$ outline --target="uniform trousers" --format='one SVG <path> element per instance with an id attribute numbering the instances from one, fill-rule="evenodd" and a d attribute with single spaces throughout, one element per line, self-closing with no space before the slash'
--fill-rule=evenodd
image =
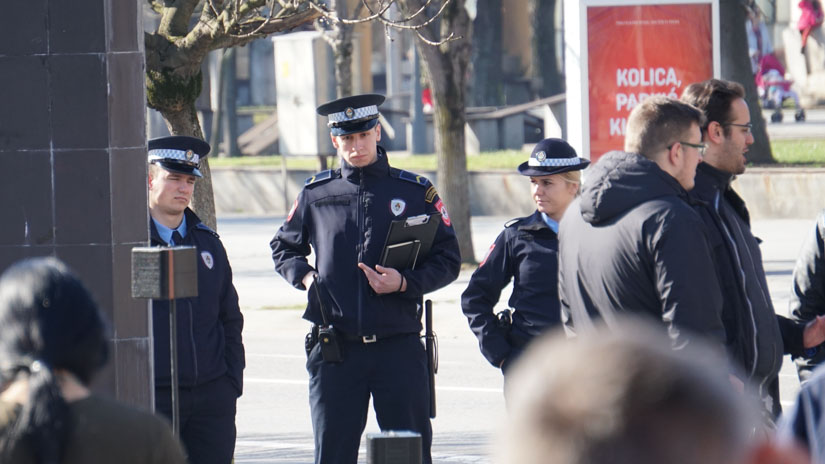
<path id="1" fill-rule="evenodd" d="M 207 383 L 193 387 L 179 387 L 180 439 L 184 446 L 190 464 L 231 464 L 234 454 L 236 431 L 235 423 L 237 391 L 229 378 L 225 375 Z M 155 392 L 156 411 L 172 420 L 171 387 L 156 387 Z"/>
<path id="2" fill-rule="evenodd" d="M 406 430 L 419 433 L 422 438 L 422 454 L 424 464 L 431 464 L 432 432 L 429 415 L 429 391 L 426 353 L 418 334 L 405 334 L 369 343 L 341 340 L 344 361 L 337 363 L 323 362 L 319 344 L 315 345 L 308 356 L 307 367 L 310 376 L 309 393 L 315 441 L 315 463 L 320 464 L 356 464 L 362 434 L 366 425 L 370 396 L 381 431 Z"/>

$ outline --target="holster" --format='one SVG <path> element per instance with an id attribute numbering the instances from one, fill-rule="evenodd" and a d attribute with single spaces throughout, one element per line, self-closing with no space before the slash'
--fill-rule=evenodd
<path id="1" fill-rule="evenodd" d="M 305 350 L 308 357 L 315 345 L 320 343 L 322 359 L 326 362 L 335 363 L 343 361 L 343 356 L 340 341 L 340 337 L 336 330 L 331 326 L 319 325 L 313 324 L 310 332 L 305 335 Z"/>

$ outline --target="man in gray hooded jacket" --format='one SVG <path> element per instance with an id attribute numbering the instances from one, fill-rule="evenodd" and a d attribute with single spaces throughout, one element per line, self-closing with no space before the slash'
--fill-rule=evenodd
<path id="1" fill-rule="evenodd" d="M 624 152 L 609 152 L 591 167 L 580 198 L 568 208 L 560 224 L 559 285 L 563 321 L 568 332 L 583 332 L 593 328 L 593 319 L 601 319 L 609 326 L 613 326 L 622 311 L 655 318 L 664 324 L 675 347 L 684 346 L 698 333 L 721 346 L 725 339 L 725 331 L 720 317 L 722 301 L 702 220 L 688 203 L 687 190 L 692 189 L 697 165 L 701 162 L 704 149 L 700 128 L 704 122 L 703 113 L 691 105 L 663 97 L 650 97 L 634 109 L 628 119 Z"/>

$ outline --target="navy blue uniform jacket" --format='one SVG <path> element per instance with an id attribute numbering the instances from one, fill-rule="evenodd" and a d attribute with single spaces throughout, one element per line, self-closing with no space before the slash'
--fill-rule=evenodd
<path id="1" fill-rule="evenodd" d="M 245 366 L 245 358 L 242 337 L 243 318 L 239 308 L 238 297 L 232 281 L 232 271 L 224 248 L 217 233 L 204 225 L 188 207 L 185 211 L 187 231 L 181 245 L 196 246 L 198 255 L 198 297 L 176 299 L 179 383 L 180 387 L 190 387 L 204 384 L 226 374 L 237 389 L 238 397 L 242 392 L 242 373 Z M 157 386 L 171 386 L 169 343 L 169 302 L 161 300 L 153 300 L 153 313 L 155 380 Z M 164 246 L 168 245 L 159 237 L 154 221 L 150 220 L 152 246 Z"/>
<path id="2" fill-rule="evenodd" d="M 486 258 L 472 276 L 468 286 L 461 298 L 462 309 L 479 341 L 480 349 L 487 360 L 497 368 L 509 355 L 512 347 L 507 340 L 507 333 L 498 324 L 493 310 L 499 299 L 502 289 L 513 279 L 513 289 L 508 305 L 515 310 L 513 314 L 512 334 L 520 339 L 528 339 L 538 335 L 547 328 L 558 325 L 560 321 L 560 309 L 557 280 L 558 270 L 558 237 L 543 220 L 540 213 L 536 212 L 530 216 L 509 221 L 491 247 Z"/>
<path id="3" fill-rule="evenodd" d="M 296 288 L 303 289 L 302 278 L 313 269 L 305 257 L 314 249 L 325 311 L 336 328 L 350 335 L 388 335 L 420 332 L 421 328 L 417 305 L 423 295 L 449 284 L 456 278 L 460 269 L 460 257 L 457 239 L 436 190 L 427 179 L 389 166 L 385 152 L 379 147 L 377 161 L 368 166 L 358 169 L 341 160 L 341 169 L 322 172 L 307 180 L 287 219 L 270 243 L 276 271 Z M 415 269 L 401 271 L 407 282 L 407 289 L 404 293 L 374 294 L 357 262 L 362 262 L 373 268 L 379 262 L 391 221 L 436 212 L 444 214 L 428 256 L 419 259 Z M 317 324 L 323 323 L 314 290 L 309 292 L 309 299 L 304 318 Z"/>

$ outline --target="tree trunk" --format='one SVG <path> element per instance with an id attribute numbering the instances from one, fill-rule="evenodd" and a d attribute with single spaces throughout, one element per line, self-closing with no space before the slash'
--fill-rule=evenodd
<path id="1" fill-rule="evenodd" d="M 746 12 L 740 0 L 722 0 L 720 4 L 720 22 L 723 26 L 720 32 L 721 58 L 721 75 L 725 79 L 737 82 L 744 86 L 753 126 L 753 134 L 755 141 L 749 150 L 747 156 L 749 163 L 776 163 L 773 159 L 765 122 L 759 103 L 748 51 L 745 21 L 746 17 Z"/>
<path id="2" fill-rule="evenodd" d="M 191 77 L 181 77 L 175 76 L 171 73 L 153 73 L 147 71 L 147 99 L 149 106 L 159 111 L 166 122 L 170 133 L 176 135 L 186 135 L 204 139 L 204 135 L 197 116 L 195 101 L 201 90 L 202 75 L 199 71 Z M 200 161 L 200 170 L 204 176 L 196 182 L 194 194 L 190 205 L 202 221 L 213 230 L 217 230 L 214 199 L 208 157 Z"/>
<path id="3" fill-rule="evenodd" d="M 556 0 L 530 0 L 529 7 L 533 37 L 531 45 L 532 59 L 532 77 L 540 83 L 538 87 L 539 97 L 546 97 L 559 94 L 564 92 L 564 82 L 561 75 L 558 63 L 556 40 Z"/>
<path id="4" fill-rule="evenodd" d="M 477 15 L 473 23 L 473 39 L 471 89 L 471 101 L 474 106 L 499 106 L 504 104 L 502 81 L 502 0 L 477 0 Z"/>
<path id="5" fill-rule="evenodd" d="M 471 219 L 469 201 L 469 178 L 467 170 L 464 130 L 465 122 L 465 91 L 461 88 L 451 85 L 444 96 L 434 95 L 435 143 L 437 147 L 437 163 L 439 186 L 459 241 L 462 262 L 475 263 L 471 232 Z"/>
<path id="6" fill-rule="evenodd" d="M 450 218 L 458 238 L 462 260 L 466 263 L 475 263 L 471 232 L 471 221 L 469 203 L 469 181 L 467 171 L 464 129 L 465 123 L 466 92 L 468 77 L 468 69 L 471 53 L 470 21 L 464 5 L 464 0 L 452 0 L 446 8 L 440 20 L 440 37 L 447 37 L 452 33 L 455 38 L 437 47 L 427 44 L 421 37 L 417 38 L 416 45 L 422 59 L 432 93 L 434 109 L 435 141 L 438 163 L 439 190 L 450 213 Z M 406 16 L 423 6 L 423 0 L 399 0 Z M 437 41 L 431 27 L 420 31 L 430 41 Z"/>
<path id="7" fill-rule="evenodd" d="M 352 95 L 352 54 L 353 50 L 352 39 L 352 32 L 353 26 L 349 25 L 341 24 L 333 46 L 335 61 L 336 92 L 338 98 Z"/>
<path id="8" fill-rule="evenodd" d="M 222 156 L 231 157 L 241 156 L 237 141 L 238 137 L 237 116 L 237 89 L 236 48 L 230 48 L 225 51 L 223 56 L 221 69 L 222 73 L 221 84 L 223 88 L 220 104 L 222 108 L 223 146 Z M 213 149 L 216 155 L 218 154 L 218 146 L 214 146 Z"/>

